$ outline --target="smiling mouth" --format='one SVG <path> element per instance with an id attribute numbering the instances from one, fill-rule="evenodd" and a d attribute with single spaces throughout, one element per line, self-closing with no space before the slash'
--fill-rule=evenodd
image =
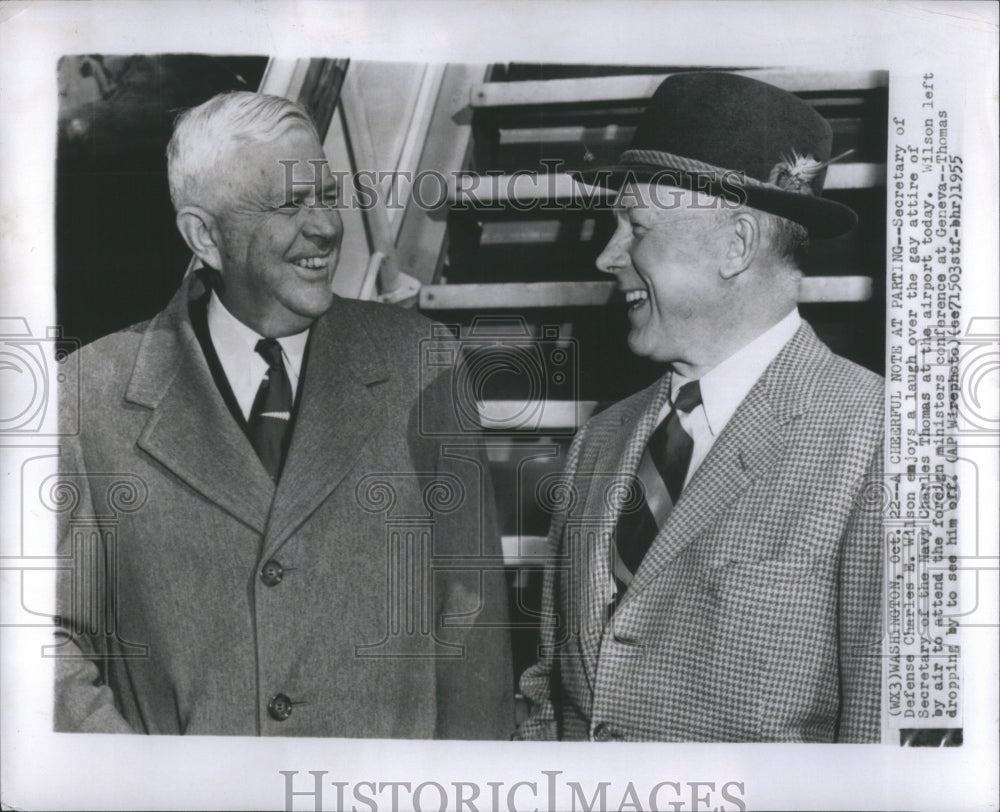
<path id="1" fill-rule="evenodd" d="M 325 268 L 329 259 L 329 255 L 319 257 L 308 257 L 296 260 L 293 264 L 301 268 L 309 270 L 317 270 Z"/>
<path id="2" fill-rule="evenodd" d="M 637 289 L 633 290 L 625 291 L 625 299 L 630 311 L 637 309 L 645 302 L 648 300 L 649 296 L 648 291 L 641 289 Z"/>

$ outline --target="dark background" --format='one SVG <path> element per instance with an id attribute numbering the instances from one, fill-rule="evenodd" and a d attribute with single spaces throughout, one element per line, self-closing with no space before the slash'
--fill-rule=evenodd
<path id="1" fill-rule="evenodd" d="M 150 318 L 165 306 L 183 278 L 191 254 L 176 229 L 167 181 L 165 152 L 176 114 L 225 90 L 257 90 L 268 59 L 261 57 L 215 57 L 198 55 L 120 56 L 63 56 L 58 65 L 60 97 L 56 177 L 56 295 L 58 320 L 66 335 L 86 343 L 136 322 Z"/>

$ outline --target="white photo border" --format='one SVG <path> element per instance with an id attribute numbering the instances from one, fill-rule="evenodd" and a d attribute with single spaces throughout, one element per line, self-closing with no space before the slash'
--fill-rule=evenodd
<path id="1" fill-rule="evenodd" d="M 889 70 L 892 93 L 914 92 L 926 71 L 949 79 L 950 105 L 963 116 L 961 153 L 965 159 L 963 319 L 997 319 L 997 7 L 994 3 L 868 2 L 445 2 L 98 2 L 5 3 L 0 9 L 0 316 L 22 318 L 36 331 L 54 323 L 54 245 L 56 62 L 65 53 L 207 53 L 293 57 L 322 56 L 409 62 L 565 62 L 617 64 L 769 65 Z M 499 784 L 500 808 L 547 809 L 547 780 L 558 772 L 558 807 L 567 802 L 566 782 L 579 781 L 590 796 L 599 781 L 609 781 L 608 803 L 631 810 L 626 789 L 630 781 L 642 796 L 661 783 L 672 782 L 660 795 L 663 808 L 682 798 L 684 809 L 741 808 L 721 794 L 724 786 L 749 809 L 994 809 L 998 799 L 997 627 L 964 630 L 964 742 L 962 747 L 935 749 L 872 745 L 615 745 L 338 740 L 83 736 L 51 733 L 51 663 L 36 657 L 46 628 L 8 628 L 0 614 L 2 791 L 4 807 L 23 809 L 261 809 L 286 808 L 286 772 L 293 771 L 296 791 L 310 790 L 313 771 L 324 771 L 324 808 L 336 808 L 336 782 L 347 784 L 346 808 L 370 808 L 349 794 L 358 783 L 394 781 L 445 786 L 454 802 L 457 782 L 479 786 L 479 808 L 490 808 L 491 784 Z M 19 598 L 21 521 L 44 534 L 46 519 L 20 516 L 21 499 L 8 471 L 26 448 L 0 445 L 4 467 L 0 612 L 9 616 Z M 978 526 L 981 555 L 997 557 L 997 462 L 995 445 L 978 454 L 980 513 L 964 526 Z M 422 808 L 438 809 L 440 796 L 429 786 Z M 311 795 L 295 796 L 295 809 L 313 809 Z M 701 800 L 714 784 L 712 806 Z M 996 607 L 996 592 L 983 596 Z"/>

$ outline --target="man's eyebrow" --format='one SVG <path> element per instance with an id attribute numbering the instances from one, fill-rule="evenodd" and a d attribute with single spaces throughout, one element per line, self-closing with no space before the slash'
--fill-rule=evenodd
<path id="1" fill-rule="evenodd" d="M 292 190 L 291 199 L 298 202 L 303 200 L 318 188 L 323 196 L 339 193 L 340 185 L 336 178 L 332 177 L 318 184 L 314 181 L 303 181 L 295 183 Z"/>

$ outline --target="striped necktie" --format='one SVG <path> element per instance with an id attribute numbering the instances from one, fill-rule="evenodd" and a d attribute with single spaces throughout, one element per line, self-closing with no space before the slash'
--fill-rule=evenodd
<path id="1" fill-rule="evenodd" d="M 291 385 L 283 362 L 281 345 L 273 337 L 259 340 L 255 348 L 268 364 L 268 369 L 263 378 L 252 406 L 248 422 L 248 433 L 252 444 L 265 467 L 274 481 L 278 480 L 288 444 L 292 401 Z"/>
<path id="2" fill-rule="evenodd" d="M 680 388 L 667 418 L 659 424 L 650 437 L 640 462 L 638 476 L 643 485 L 643 498 L 636 509 L 620 514 L 616 527 L 613 554 L 613 565 L 618 601 L 622 597 L 645 555 L 680 497 L 689 467 L 693 449 L 693 441 L 681 424 L 679 412 L 689 413 L 702 402 L 699 381 L 691 381 Z"/>

